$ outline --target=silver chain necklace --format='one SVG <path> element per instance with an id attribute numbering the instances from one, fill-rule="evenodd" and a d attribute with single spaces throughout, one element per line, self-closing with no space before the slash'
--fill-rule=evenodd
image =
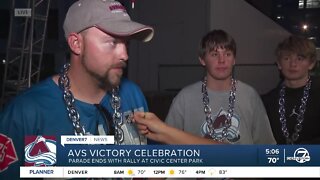
<path id="1" fill-rule="evenodd" d="M 59 86 L 63 91 L 63 98 L 65 103 L 67 107 L 68 115 L 73 125 L 75 133 L 75 135 L 88 135 L 89 133 L 90 132 L 86 133 L 84 126 L 80 124 L 80 117 L 79 113 L 76 108 L 74 102 L 75 100 L 73 95 L 71 91 L 70 90 L 70 80 L 68 76 L 68 71 L 70 67 L 70 63 L 66 63 L 68 64 L 65 64 L 59 76 L 59 81 L 58 79 Z M 115 125 L 115 143 L 117 144 L 121 144 L 124 140 L 124 133 L 121 127 L 123 123 L 122 117 L 122 113 L 119 111 L 121 102 L 120 99 L 119 92 L 119 88 L 117 87 L 112 89 L 112 92 L 111 105 L 114 110 L 113 119 L 113 121 Z"/>
<path id="2" fill-rule="evenodd" d="M 280 121 L 282 126 L 281 129 L 285 138 L 286 138 L 286 143 L 289 144 L 293 144 L 299 137 L 299 132 L 301 132 L 302 128 L 302 124 L 304 120 L 304 114 L 306 109 L 306 105 L 308 100 L 309 95 L 309 91 L 311 87 L 311 80 L 309 76 L 307 84 L 305 85 L 303 93 L 303 97 L 301 99 L 301 104 L 299 107 L 299 109 L 297 117 L 297 124 L 295 125 L 293 134 L 292 134 L 290 138 L 289 132 L 287 128 L 286 122 L 287 122 L 285 114 L 285 86 L 283 82 L 280 90 L 279 107 Z"/>
<path id="3" fill-rule="evenodd" d="M 123 125 L 123 121 L 122 114 L 119 110 L 120 109 L 121 99 L 119 95 L 119 87 L 115 87 L 117 88 L 113 88 L 112 91 L 111 105 L 114 110 L 113 118 L 113 122 L 115 126 L 115 142 L 117 145 L 121 144 L 124 140 L 124 132 L 122 128 L 120 127 Z"/>
<path id="4" fill-rule="evenodd" d="M 59 76 L 59 81 L 58 79 L 59 86 L 63 91 L 63 98 L 65 103 L 67 107 L 68 115 L 73 125 L 75 133 L 75 135 L 84 135 L 86 134 L 84 126 L 83 127 L 80 123 L 80 116 L 74 104 L 75 99 L 71 91 L 70 90 L 70 81 L 67 75 L 70 65 L 68 62 L 67 64 L 65 64 L 62 71 Z"/>
<path id="5" fill-rule="evenodd" d="M 233 116 L 234 110 L 235 97 L 236 93 L 236 88 L 235 83 L 236 85 L 236 80 L 232 78 L 231 82 L 232 86 L 230 91 L 229 100 L 229 107 L 227 117 L 224 124 L 222 132 L 222 136 L 220 137 L 216 135 L 215 129 L 213 125 L 213 121 L 212 116 L 211 109 L 209 105 L 209 98 L 207 90 L 207 79 L 205 76 L 202 82 L 202 92 L 203 98 L 204 112 L 206 116 L 206 120 L 209 131 L 209 136 L 213 139 L 217 141 L 223 142 L 227 138 L 228 134 L 228 129 L 230 128 L 231 124 L 231 120 Z"/>

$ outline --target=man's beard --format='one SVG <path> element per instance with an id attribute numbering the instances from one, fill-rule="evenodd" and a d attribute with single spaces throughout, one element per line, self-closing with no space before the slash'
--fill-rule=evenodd
<path id="1" fill-rule="evenodd" d="M 122 74 L 111 74 L 109 73 L 111 69 L 108 69 L 105 74 L 101 75 L 98 74 L 93 71 L 91 71 L 87 70 L 90 75 L 95 79 L 97 80 L 98 84 L 98 86 L 102 89 L 111 89 L 115 87 L 119 86 L 121 77 L 122 77 Z"/>
<path id="2" fill-rule="evenodd" d="M 115 87 L 119 86 L 121 80 L 122 74 L 110 74 L 110 70 L 111 70 L 114 68 L 120 68 L 120 66 L 123 70 L 126 66 L 126 63 L 124 62 L 120 62 L 116 64 L 111 65 L 106 72 L 102 75 L 99 74 L 94 71 L 89 69 L 86 63 L 87 59 L 84 57 L 81 62 L 82 62 L 82 64 L 87 73 L 97 81 L 99 88 L 107 90 L 109 90 Z"/>

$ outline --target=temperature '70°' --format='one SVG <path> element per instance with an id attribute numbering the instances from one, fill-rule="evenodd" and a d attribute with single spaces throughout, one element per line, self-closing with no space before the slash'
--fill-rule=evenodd
<path id="1" fill-rule="evenodd" d="M 268 157 L 268 161 L 269 165 L 270 163 L 274 163 L 273 164 L 278 162 L 279 161 L 279 157 Z"/>

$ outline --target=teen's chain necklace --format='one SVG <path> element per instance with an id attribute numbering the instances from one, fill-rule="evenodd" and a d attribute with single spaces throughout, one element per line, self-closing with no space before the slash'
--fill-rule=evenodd
<path id="1" fill-rule="evenodd" d="M 299 110 L 297 116 L 297 123 L 294 128 L 294 131 L 290 137 L 289 131 L 288 131 L 286 122 L 287 122 L 285 114 L 285 85 L 283 82 L 280 90 L 279 107 L 279 112 L 281 125 L 281 129 L 283 134 L 286 139 L 286 143 L 289 144 L 293 144 L 299 137 L 299 132 L 301 132 L 302 128 L 302 124 L 304 120 L 304 115 L 306 108 L 307 103 L 309 95 L 309 91 L 311 87 L 311 80 L 309 76 L 308 79 L 307 83 L 304 88 L 303 93 L 303 95 L 301 99 L 301 105 L 299 106 Z"/>
<path id="2" fill-rule="evenodd" d="M 228 135 L 228 129 L 230 128 L 231 124 L 231 120 L 233 116 L 234 111 L 234 107 L 236 91 L 236 80 L 232 78 L 231 81 L 231 88 L 229 98 L 229 107 L 227 117 L 224 123 L 223 129 L 222 132 L 222 136 L 217 136 L 213 123 L 212 115 L 211 111 L 211 107 L 209 105 L 209 98 L 207 88 L 207 77 L 204 77 L 204 78 L 202 82 L 202 92 L 203 98 L 204 112 L 206 116 L 206 121 L 208 126 L 209 132 L 209 134 L 208 135 L 213 139 L 217 141 L 222 142 L 226 140 Z"/>

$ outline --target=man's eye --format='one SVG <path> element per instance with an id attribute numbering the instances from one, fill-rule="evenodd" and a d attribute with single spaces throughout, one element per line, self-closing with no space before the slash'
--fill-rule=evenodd
<path id="1" fill-rule="evenodd" d="M 303 56 L 299 56 L 297 57 L 298 61 L 303 61 L 305 58 Z"/>
<path id="2" fill-rule="evenodd" d="M 111 46 L 114 46 L 118 43 L 114 40 L 109 40 L 105 42 L 107 43 L 107 44 Z"/>
<path id="3" fill-rule="evenodd" d="M 283 60 L 288 61 L 289 59 L 289 57 L 283 57 Z"/>
<path id="4" fill-rule="evenodd" d="M 218 53 L 214 52 L 210 54 L 212 55 L 211 56 L 215 57 L 218 56 Z"/>
<path id="5" fill-rule="evenodd" d="M 226 53 L 227 58 L 228 57 L 232 56 L 232 53 L 228 52 L 230 53 Z"/>

